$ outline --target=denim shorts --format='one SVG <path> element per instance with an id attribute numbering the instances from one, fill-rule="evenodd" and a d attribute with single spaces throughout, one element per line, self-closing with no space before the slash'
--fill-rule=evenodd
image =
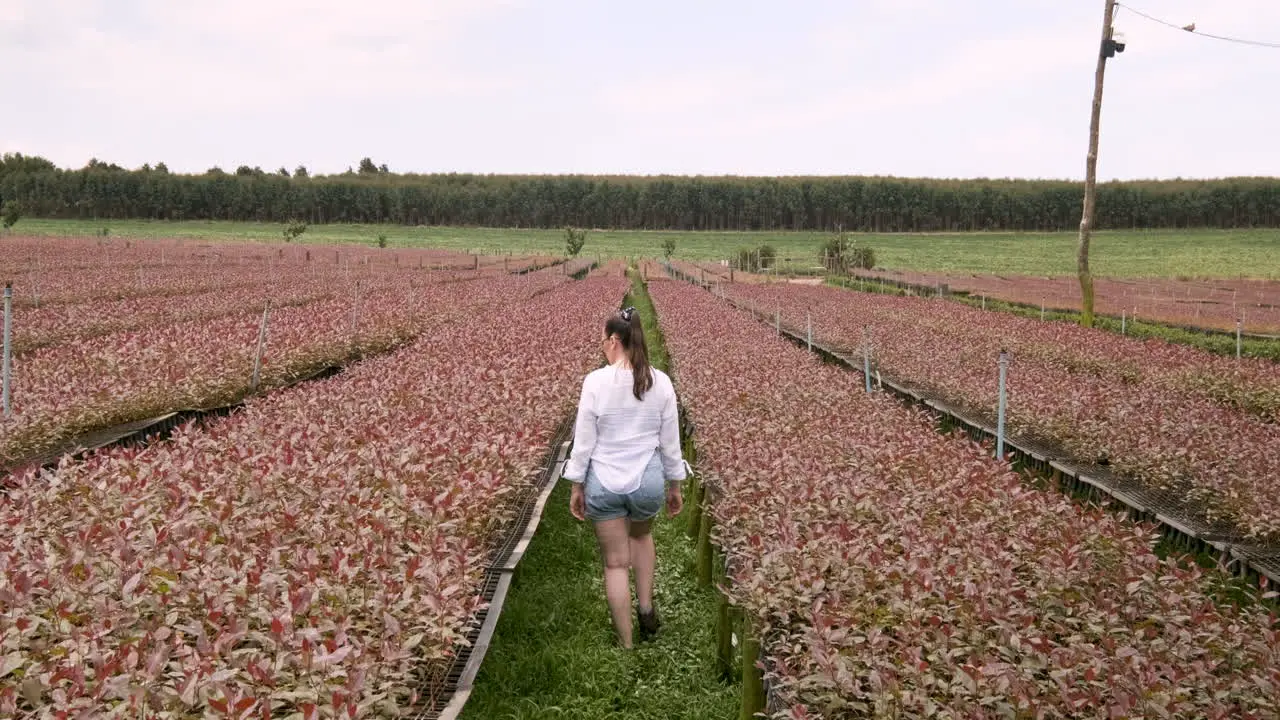
<path id="1" fill-rule="evenodd" d="M 611 492 L 602 486 L 592 467 L 588 465 L 584 486 L 587 518 L 596 522 L 626 517 L 633 521 L 646 521 L 655 517 L 663 505 L 665 497 L 665 482 L 660 453 L 655 452 L 642 473 L 641 485 L 631 493 L 622 495 Z"/>

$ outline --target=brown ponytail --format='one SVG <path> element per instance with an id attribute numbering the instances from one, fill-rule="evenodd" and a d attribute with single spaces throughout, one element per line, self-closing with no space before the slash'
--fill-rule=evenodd
<path id="1" fill-rule="evenodd" d="M 633 392 L 637 400 L 643 400 L 643 396 L 654 384 L 641 322 L 638 312 L 631 306 L 608 318 L 605 324 L 606 335 L 616 335 L 621 343 L 632 368 L 634 377 Z"/>

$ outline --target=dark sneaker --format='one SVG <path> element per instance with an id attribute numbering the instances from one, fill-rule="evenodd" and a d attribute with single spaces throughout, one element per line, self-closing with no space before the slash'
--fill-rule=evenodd
<path id="1" fill-rule="evenodd" d="M 647 614 L 643 612 L 637 607 L 637 614 L 639 637 L 642 642 L 647 641 L 656 636 L 661 626 L 656 609 L 652 608 Z"/>

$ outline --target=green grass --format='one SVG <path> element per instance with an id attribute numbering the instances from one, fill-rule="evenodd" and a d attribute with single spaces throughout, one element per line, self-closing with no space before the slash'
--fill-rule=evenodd
<path id="1" fill-rule="evenodd" d="M 665 347 L 665 342 L 658 324 L 656 312 L 640 274 L 632 268 L 629 272 L 632 283 L 632 289 L 624 299 L 624 306 L 634 306 L 640 314 L 650 362 L 653 366 L 669 372 L 669 356 Z"/>
<path id="2" fill-rule="evenodd" d="M 1092 270 L 1099 276 L 1128 277 L 1248 277 L 1280 279 L 1280 229 L 1220 231 L 1107 231 L 1096 233 L 1092 248 Z M 878 266 L 895 269 L 962 273 L 1070 275 L 1075 273 L 1076 233 L 1037 233 L 869 234 L 859 236 L 875 249 Z M 671 236 L 676 242 L 675 260 L 726 260 L 736 249 L 772 244 L 789 267 L 802 270 L 816 265 L 824 233 L 755 232 L 589 231 L 583 255 L 660 257 L 663 240 Z M 466 251 L 564 254 L 565 243 L 562 231 L 377 225 L 314 225 L 298 241 L 306 243 L 357 243 L 376 246 L 378 234 L 386 234 L 389 247 L 438 247 Z M 60 235 L 92 235 L 107 226 L 113 236 L 150 238 L 172 237 L 220 240 L 281 240 L 282 224 L 211 221 L 76 221 L 24 219 L 14 229 L 15 234 Z"/>
<path id="3" fill-rule="evenodd" d="M 569 483 L 563 482 L 553 491 L 530 549 L 519 565 L 492 642 L 463 715 L 464 720 L 521 720 L 539 718 L 592 719 L 606 717 L 650 719 L 728 720 L 737 716 L 741 687 L 719 680 L 715 643 L 716 591 L 699 589 L 693 567 L 695 546 L 685 531 L 685 514 L 674 519 L 661 515 L 655 523 L 658 564 L 654 599 L 664 623 L 658 638 L 629 652 L 617 646 L 604 596 L 601 565 L 591 525 L 575 520 L 568 511 Z M 633 273 L 633 290 L 626 300 L 642 313 L 652 363 L 665 369 L 667 358 L 644 287 Z"/>
<path id="4" fill-rule="evenodd" d="M 591 527 L 574 519 L 568 512 L 569 483 L 563 481 L 552 494 L 530 551 L 520 564 L 491 645 L 463 715 L 464 720 L 507 720 L 543 718 L 572 718 L 584 720 L 611 716 L 654 719 L 679 718 L 716 720 L 736 717 L 741 688 L 721 682 L 717 676 L 714 627 L 715 592 L 698 590 L 692 570 L 693 547 L 679 519 L 660 518 L 655 526 L 658 560 L 655 601 L 664 622 L 659 637 L 650 643 L 637 643 L 635 651 L 622 650 L 616 643 L 604 596 L 600 562 Z"/>

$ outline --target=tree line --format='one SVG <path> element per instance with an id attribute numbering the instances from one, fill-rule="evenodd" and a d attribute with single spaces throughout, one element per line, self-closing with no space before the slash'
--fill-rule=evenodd
<path id="1" fill-rule="evenodd" d="M 0 157 L 0 202 L 17 202 L 27 216 L 70 219 L 236 220 L 240 221 L 330 223 L 378 223 L 535 228 L 589 227 L 627 229 L 720 230 L 830 230 L 838 228 L 851 232 L 1038 231 L 1075 230 L 1080 222 L 1082 186 L 1068 181 L 988 179 L 948 180 L 865 177 L 510 176 L 463 174 L 399 174 L 365 157 L 356 169 L 333 175 L 311 175 L 303 166 L 269 172 L 243 165 L 230 173 L 214 167 L 202 174 L 172 174 L 163 163 L 132 170 L 94 160 L 81 169 L 61 169 L 43 158 L 11 154 Z M 1231 178 L 1227 179 L 1113 182 L 1098 185 L 1098 228 L 1229 228 L 1280 227 L 1280 178 Z"/>

